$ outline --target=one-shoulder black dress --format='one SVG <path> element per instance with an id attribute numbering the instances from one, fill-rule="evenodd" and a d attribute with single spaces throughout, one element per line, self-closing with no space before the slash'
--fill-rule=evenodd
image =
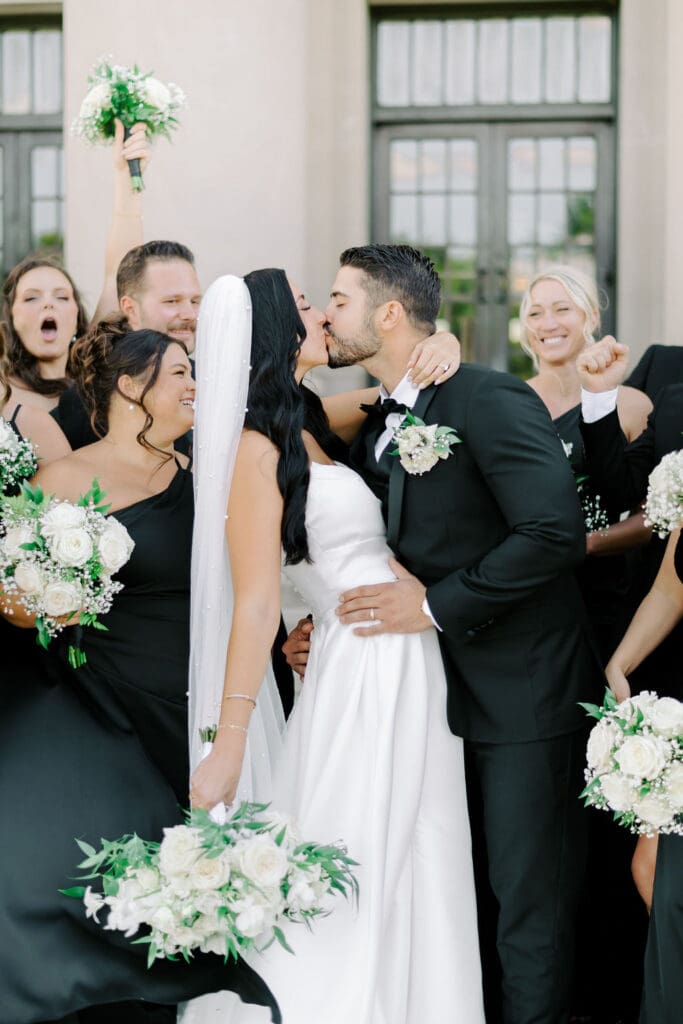
<path id="1" fill-rule="evenodd" d="M 190 963 L 158 961 L 147 970 L 145 948 L 86 919 L 83 902 L 58 894 L 77 874 L 76 865 L 82 857 L 73 837 L 98 845 L 101 837 L 114 838 L 134 831 L 148 839 L 161 838 L 162 828 L 181 822 L 188 791 L 187 674 L 189 655 L 189 589 L 193 501 L 191 473 L 179 467 L 167 490 L 115 513 L 136 542 L 132 557 L 118 577 L 125 585 L 104 621 L 109 632 L 84 631 L 80 641 L 89 661 L 81 669 L 71 670 L 55 648 L 44 655 L 33 644 L 33 633 L 1 623 L 0 806 L 4 817 L 0 847 L 0 1018 L 3 1024 L 27 1024 L 64 1018 L 86 1007 L 145 1000 L 152 1004 L 174 1004 L 208 992 L 231 989 L 246 1001 L 271 1007 L 274 1021 L 280 1019 L 274 999 L 257 974 L 243 962 L 224 964 L 220 956 L 198 954 Z"/>

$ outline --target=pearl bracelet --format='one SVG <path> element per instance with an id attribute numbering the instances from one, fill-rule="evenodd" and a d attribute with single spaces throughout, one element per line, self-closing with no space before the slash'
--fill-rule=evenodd
<path id="1" fill-rule="evenodd" d="M 248 734 L 248 729 L 243 726 L 231 723 L 226 723 L 222 724 L 218 724 L 216 728 L 218 730 L 226 728 L 234 730 L 243 732 L 244 734 Z"/>

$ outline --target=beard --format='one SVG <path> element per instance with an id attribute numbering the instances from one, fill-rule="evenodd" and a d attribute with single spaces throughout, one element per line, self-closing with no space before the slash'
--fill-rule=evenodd
<path id="1" fill-rule="evenodd" d="M 327 365 L 331 368 L 340 368 L 359 364 L 375 355 L 381 347 L 381 341 L 374 331 L 372 323 L 369 319 L 355 338 L 344 338 L 337 334 L 328 323 L 325 328 L 328 338 L 327 344 L 329 357 Z"/>

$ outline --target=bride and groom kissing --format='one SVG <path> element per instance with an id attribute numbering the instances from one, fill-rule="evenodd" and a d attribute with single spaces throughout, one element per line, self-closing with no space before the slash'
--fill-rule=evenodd
<path id="1" fill-rule="evenodd" d="M 216 745 L 192 776 L 192 804 L 207 807 L 243 794 L 262 756 L 276 763 L 271 796 L 278 809 L 296 816 L 304 834 L 342 837 L 359 863 L 360 908 L 343 907 L 309 934 L 297 935 L 295 958 L 273 948 L 255 962 L 291 1024 L 445 1021 L 561 1022 L 568 1019 L 574 915 L 582 880 L 584 836 L 580 802 L 585 736 L 579 704 L 601 679 L 573 569 L 584 559 L 584 530 L 572 472 L 547 411 L 529 386 L 509 375 L 466 364 L 446 383 L 420 391 L 403 375 L 413 347 L 433 331 L 441 299 L 440 281 L 429 259 L 410 246 L 370 245 L 344 251 L 324 319 L 294 291 L 305 339 L 292 359 L 297 386 L 309 367 L 328 360 L 331 367 L 360 364 L 381 381 L 380 396 L 343 459 L 313 412 L 301 411 L 285 385 L 277 391 L 273 336 L 289 330 L 275 279 L 219 278 L 203 300 L 197 344 L 197 503 L 193 557 L 202 568 L 212 559 L 231 582 L 233 632 L 205 614 L 203 568 L 194 576 L 191 690 L 191 736 L 211 709 L 222 709 Z M 287 574 L 314 613 L 315 632 L 303 688 L 279 752 L 267 727 L 248 718 L 267 664 L 268 630 L 277 624 L 281 540 Z M 413 427 L 414 457 L 395 454 L 396 430 Z M 226 663 L 218 692 L 208 693 L 206 651 L 214 666 Z M 215 558 L 216 530 L 226 528 L 228 562 Z M 221 452 L 206 440 L 217 435 L 218 406 L 226 410 L 220 430 Z M 207 448 L 224 474 L 219 486 L 209 470 Z M 437 428 L 447 428 L 447 443 L 439 449 Z"/>

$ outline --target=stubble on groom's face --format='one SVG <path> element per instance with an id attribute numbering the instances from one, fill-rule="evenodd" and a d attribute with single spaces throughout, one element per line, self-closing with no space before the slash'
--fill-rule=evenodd
<path id="1" fill-rule="evenodd" d="M 327 307 L 325 328 L 329 358 L 328 365 L 332 368 L 339 368 L 361 363 L 375 355 L 383 343 L 375 325 L 376 304 L 372 301 L 362 282 L 363 275 L 354 268 L 342 267 L 337 275 L 331 294 L 331 301 Z"/>

